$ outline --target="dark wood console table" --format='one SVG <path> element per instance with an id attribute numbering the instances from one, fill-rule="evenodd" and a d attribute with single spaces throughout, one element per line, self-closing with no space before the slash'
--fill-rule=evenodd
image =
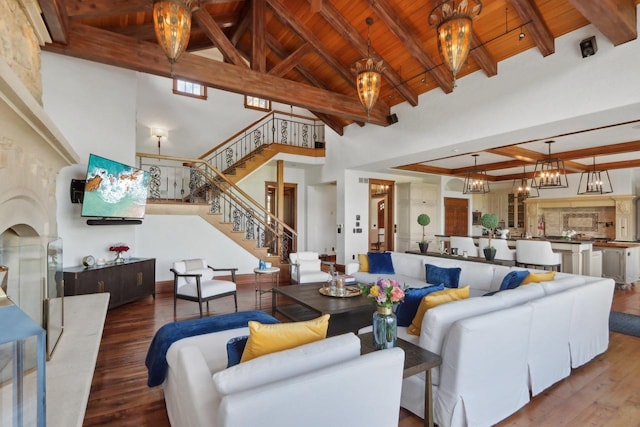
<path id="1" fill-rule="evenodd" d="M 155 296 L 155 258 L 131 258 L 123 263 L 115 264 L 111 263 L 101 266 L 88 267 L 78 266 L 64 269 L 64 282 L 65 296 L 70 296 L 106 292 L 110 293 L 109 309 L 131 302 L 149 295 Z"/>

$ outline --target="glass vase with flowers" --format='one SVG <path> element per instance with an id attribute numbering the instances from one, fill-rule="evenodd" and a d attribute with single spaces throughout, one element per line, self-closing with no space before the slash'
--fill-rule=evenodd
<path id="1" fill-rule="evenodd" d="M 381 279 L 369 286 L 361 286 L 364 295 L 372 299 L 377 308 L 373 315 L 373 332 L 374 348 L 377 350 L 391 348 L 395 346 L 397 338 L 397 319 L 393 309 L 394 306 L 403 301 L 405 294 L 403 289 L 396 280 L 390 279 Z"/>
<path id="2" fill-rule="evenodd" d="M 126 244 L 120 243 L 119 244 L 113 245 L 109 247 L 109 251 L 114 252 L 116 252 L 116 258 L 114 259 L 114 263 L 118 264 L 119 263 L 124 263 L 125 261 L 123 257 L 122 258 L 122 253 L 125 252 L 129 251 L 130 248 Z"/>

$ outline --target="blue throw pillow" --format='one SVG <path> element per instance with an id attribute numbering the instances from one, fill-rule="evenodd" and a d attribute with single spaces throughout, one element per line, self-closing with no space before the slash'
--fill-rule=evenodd
<path id="1" fill-rule="evenodd" d="M 243 353 L 249 336 L 241 336 L 235 337 L 231 339 L 227 342 L 227 346 L 228 362 L 227 368 L 234 366 L 240 363 L 241 359 Z"/>
<path id="2" fill-rule="evenodd" d="M 457 288 L 459 284 L 459 279 L 461 271 L 461 268 L 458 267 L 454 268 L 444 268 L 429 264 L 426 264 L 426 282 L 432 284 L 442 283 L 445 287 L 450 288 Z"/>
<path id="3" fill-rule="evenodd" d="M 440 284 L 421 288 L 411 288 L 405 289 L 405 296 L 403 301 L 396 307 L 397 325 L 400 326 L 409 326 L 416 314 L 419 305 L 422 300 L 422 298 L 432 292 L 444 290 L 444 285 Z"/>
<path id="4" fill-rule="evenodd" d="M 501 290 L 513 289 L 517 288 L 528 275 L 530 271 L 526 270 L 522 270 L 520 271 L 512 271 L 505 276 L 501 284 L 500 289 Z"/>
<path id="5" fill-rule="evenodd" d="M 367 256 L 369 261 L 369 273 L 374 274 L 395 274 L 395 273 L 391 257 L 391 253 L 386 252 L 382 253 L 376 252 L 368 252 Z"/>

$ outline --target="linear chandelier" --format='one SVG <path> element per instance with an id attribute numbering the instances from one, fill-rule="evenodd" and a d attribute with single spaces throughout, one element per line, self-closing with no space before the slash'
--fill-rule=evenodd
<path id="1" fill-rule="evenodd" d="M 593 166 L 592 170 L 588 170 L 581 173 L 580 182 L 579 180 L 577 195 L 593 194 L 607 194 L 613 192 L 611 181 L 607 170 L 596 170 L 595 157 L 594 155 L 593 160 Z"/>
<path id="2" fill-rule="evenodd" d="M 153 5 L 153 12 L 154 28 L 158 42 L 166 55 L 171 65 L 172 75 L 173 73 L 173 65 L 186 48 L 189 41 L 191 29 L 191 0 L 154 0 Z"/>
<path id="3" fill-rule="evenodd" d="M 464 183 L 463 194 L 482 194 L 490 192 L 486 171 L 478 169 L 477 164 L 477 158 L 480 154 L 471 154 L 474 158 L 474 166 L 472 170 L 467 173 Z"/>
<path id="4" fill-rule="evenodd" d="M 445 64 L 452 73 L 454 82 L 457 74 L 466 60 L 470 50 L 472 34 L 472 20 L 479 15 L 482 9 L 482 5 L 481 0 L 445 0 L 436 6 L 430 13 L 428 19 L 429 26 L 436 28 L 439 52 L 442 59 Z"/>
<path id="5" fill-rule="evenodd" d="M 365 21 L 368 27 L 367 42 L 367 57 L 359 60 L 354 63 L 352 70 L 356 75 L 356 85 L 359 98 L 368 116 L 376 103 L 380 93 L 382 82 L 382 73 L 384 66 L 384 61 L 375 59 L 371 54 L 371 48 L 370 28 L 373 23 L 372 17 L 367 17 Z"/>
<path id="6" fill-rule="evenodd" d="M 564 161 L 558 158 L 551 158 L 551 144 L 556 141 L 551 140 L 545 142 L 548 146 L 548 154 L 546 158 L 541 160 L 536 161 L 532 186 L 538 189 L 568 188 L 568 183 Z"/>
<path id="7" fill-rule="evenodd" d="M 526 175 L 526 168 L 523 164 L 523 173 L 521 179 L 514 179 L 512 186 L 512 192 L 521 199 L 532 198 L 539 197 L 539 193 L 538 189 L 529 185 L 527 176 Z"/>

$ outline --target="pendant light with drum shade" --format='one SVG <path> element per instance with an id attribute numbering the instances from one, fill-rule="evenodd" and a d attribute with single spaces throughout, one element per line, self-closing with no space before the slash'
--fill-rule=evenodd
<path id="1" fill-rule="evenodd" d="M 430 13 L 428 19 L 429 26 L 436 28 L 439 53 L 444 63 L 452 73 L 455 87 L 455 81 L 457 74 L 466 60 L 471 47 L 472 29 L 472 20 L 478 16 L 482 9 L 482 4 L 480 0 L 445 0 L 436 6 Z"/>
<path id="2" fill-rule="evenodd" d="M 367 57 L 359 60 L 354 63 L 351 70 L 356 74 L 356 85 L 358 94 L 360 101 L 364 107 L 368 117 L 376 102 L 380 93 L 382 82 L 382 73 L 384 61 L 375 59 L 371 54 L 371 47 L 370 28 L 373 23 L 372 17 L 367 17 L 365 21 L 368 27 L 367 32 Z"/>
<path id="3" fill-rule="evenodd" d="M 153 5 L 153 19 L 155 32 L 158 42 L 166 55 L 171 65 L 171 74 L 173 77 L 173 65 L 186 48 L 189 42 L 191 27 L 191 0 L 154 0 Z"/>

